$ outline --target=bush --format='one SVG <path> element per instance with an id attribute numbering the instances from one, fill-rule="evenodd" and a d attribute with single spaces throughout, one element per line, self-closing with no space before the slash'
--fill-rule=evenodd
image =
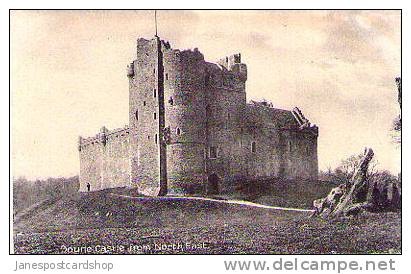
<path id="1" fill-rule="evenodd" d="M 55 199 L 65 197 L 71 198 L 77 194 L 79 187 L 79 177 L 77 176 L 66 178 L 50 178 L 43 180 L 30 181 L 23 177 L 18 178 L 13 180 L 13 210 L 14 214 L 15 214 L 30 206 L 48 199 Z"/>

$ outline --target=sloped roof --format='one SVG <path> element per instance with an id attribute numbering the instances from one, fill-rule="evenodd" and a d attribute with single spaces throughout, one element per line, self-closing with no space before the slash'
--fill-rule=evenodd
<path id="1" fill-rule="evenodd" d="M 247 103 L 245 110 L 243 114 L 244 120 L 245 125 L 249 127 L 265 127 L 294 128 L 298 128 L 298 123 L 295 119 L 291 111 L 274 108 L 270 106 L 254 102 L 252 103 Z"/>

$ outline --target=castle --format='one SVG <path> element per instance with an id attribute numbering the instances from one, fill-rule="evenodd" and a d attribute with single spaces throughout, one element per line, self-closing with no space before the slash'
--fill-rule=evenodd
<path id="1" fill-rule="evenodd" d="M 227 184 L 237 181 L 266 179 L 264 178 L 307 179 L 316 180 L 318 171 L 317 147 L 318 127 L 311 124 L 297 107 L 290 111 L 273 108 L 272 103 L 251 101 L 247 104 L 245 85 L 247 78 L 247 66 L 241 60 L 241 54 L 236 54 L 223 58 L 215 64 L 205 61 L 203 54 L 197 49 L 183 51 L 171 48 L 170 43 L 161 40 L 157 35 L 149 41 L 140 37 L 137 41 L 137 58 L 126 68 L 129 82 L 129 126 L 111 131 L 104 127 L 96 136 L 88 138 L 79 137 L 78 149 L 80 156 L 80 191 L 86 191 L 88 183 L 91 191 L 119 187 L 136 187 L 140 193 L 151 196 L 171 194 L 218 194 Z"/>

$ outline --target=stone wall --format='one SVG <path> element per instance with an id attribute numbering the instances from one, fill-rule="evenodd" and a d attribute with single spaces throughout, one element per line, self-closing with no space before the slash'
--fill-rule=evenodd
<path id="1" fill-rule="evenodd" d="M 91 191 L 109 188 L 129 186 L 130 184 L 130 169 L 129 146 L 129 127 L 110 131 L 103 127 L 99 134 L 94 137 L 84 139 L 83 137 L 79 141 L 80 163 L 80 191 L 87 191 L 87 183 L 89 183 Z"/>
<path id="2" fill-rule="evenodd" d="M 137 44 L 137 57 L 132 66 L 133 68 L 132 75 L 128 74 L 130 87 L 129 98 L 130 111 L 129 114 L 129 120 L 131 132 L 130 140 L 131 162 L 131 179 L 133 186 L 136 186 L 141 193 L 152 195 L 157 195 L 160 190 L 159 165 L 159 122 L 158 85 L 158 39 L 147 40 L 143 39 L 138 39 Z"/>
<path id="3" fill-rule="evenodd" d="M 210 175 L 218 178 L 220 188 L 235 180 L 252 180 L 279 177 L 290 179 L 308 178 L 316 180 L 318 171 L 317 148 L 318 128 L 311 125 L 298 108 L 288 111 L 273 108 L 272 103 L 262 102 L 246 103 L 247 66 L 241 60 L 241 54 L 236 54 L 223 58 L 216 64 L 205 62 L 203 54 L 196 49 L 180 51 L 171 48 L 169 44 L 156 37 L 150 40 L 137 39 L 137 58 L 127 67 L 127 75 L 129 79 L 129 127 L 115 132 L 108 132 L 104 127 L 96 137 L 80 140 L 80 173 L 81 191 L 85 189 L 84 183 L 91 182 L 92 190 L 126 185 L 137 187 L 140 193 L 148 195 L 181 194 L 205 194 L 210 188 Z M 164 138 L 164 132 L 169 132 L 168 138 Z"/>
<path id="4" fill-rule="evenodd" d="M 170 132 L 170 140 L 167 146 L 167 161 L 168 193 L 177 194 L 204 193 L 204 157 L 206 126 L 205 90 L 204 85 L 205 78 L 204 56 L 197 50 L 188 50 L 184 51 L 174 50 L 165 50 L 163 54 L 164 58 L 164 70 L 165 76 L 164 83 L 165 105 L 165 116 L 166 126 Z"/>

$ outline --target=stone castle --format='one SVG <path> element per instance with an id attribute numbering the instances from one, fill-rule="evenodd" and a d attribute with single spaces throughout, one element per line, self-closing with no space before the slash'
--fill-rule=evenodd
<path id="1" fill-rule="evenodd" d="M 80 171 L 80 191 L 86 191 L 89 183 L 91 191 L 119 187 L 135 187 L 141 193 L 149 196 L 172 194 L 218 194 L 228 183 L 273 178 L 317 180 L 318 169 L 317 148 L 318 127 L 311 124 L 297 107 L 290 111 L 273 108 L 271 103 L 264 101 L 247 103 L 245 86 L 247 78 L 247 66 L 241 60 L 241 54 L 236 54 L 223 58 L 215 64 L 205 61 L 203 54 L 197 49 L 183 51 L 171 48 L 170 44 L 156 36 L 150 40 L 139 38 L 137 42 L 137 58 L 126 68 L 129 81 L 129 126 L 111 131 L 104 127 L 96 136 L 88 138 L 79 137 Z"/>

